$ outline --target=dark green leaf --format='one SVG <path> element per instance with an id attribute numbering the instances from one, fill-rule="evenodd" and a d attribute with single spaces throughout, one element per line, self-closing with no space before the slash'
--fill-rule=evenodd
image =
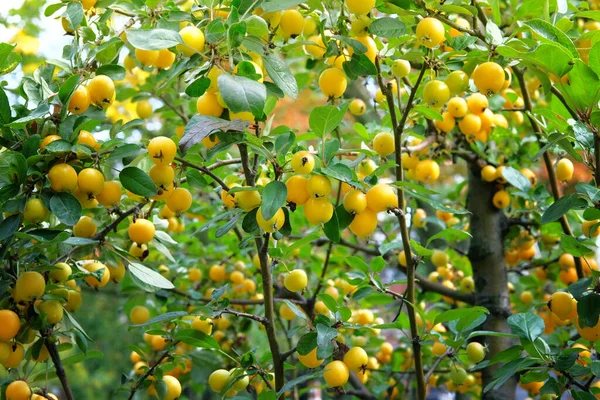
<path id="1" fill-rule="evenodd" d="M 12 236 L 18 229 L 20 225 L 20 218 L 21 218 L 20 214 L 15 214 L 9 216 L 3 220 L 0 224 L 0 241 L 3 241 L 8 238 Z"/>
<path id="2" fill-rule="evenodd" d="M 541 19 L 535 19 L 528 21 L 524 21 L 524 25 L 529 27 L 538 35 L 537 38 L 547 42 L 557 43 L 563 46 L 567 50 L 569 51 L 574 58 L 579 58 L 579 54 L 572 40 L 563 32 L 548 22 Z"/>
<path id="3" fill-rule="evenodd" d="M 337 337 L 338 333 L 336 329 L 321 323 L 317 323 L 316 327 L 317 329 L 317 343 L 318 347 L 317 356 L 318 359 L 326 359 L 331 355 L 333 351 L 333 347 L 332 340 Z"/>
<path id="4" fill-rule="evenodd" d="M 581 279 L 574 283 L 570 285 L 569 285 L 568 289 L 569 293 L 571 293 L 575 299 L 579 301 L 579 300 L 583 294 L 589 287 L 592 281 L 592 277 L 588 278 Z"/>
<path id="5" fill-rule="evenodd" d="M 218 83 L 219 89 L 225 103 L 230 111 L 234 113 L 245 112 L 251 112 L 255 117 L 260 118 L 263 114 L 263 110 L 265 106 L 266 96 L 266 87 L 261 83 L 242 76 L 232 76 L 228 74 L 221 74 L 218 79 Z"/>
<path id="6" fill-rule="evenodd" d="M 115 81 L 120 81 L 126 78 L 126 72 L 125 68 L 119 65 L 113 64 L 108 64 L 100 67 L 96 70 L 96 75 L 104 75 L 108 76 Z"/>
<path id="7" fill-rule="evenodd" d="M 72 94 L 75 90 L 79 83 L 81 79 L 81 74 L 76 74 L 71 76 L 70 76 L 60 88 L 59 91 L 58 96 L 60 100 L 63 105 L 68 105 L 68 102 Z"/>
<path id="8" fill-rule="evenodd" d="M 578 194 L 570 194 L 560 198 L 560 199 L 552 204 L 544 213 L 541 220 L 542 224 L 545 224 L 556 221 L 568 212 L 574 205 L 578 197 Z"/>
<path id="9" fill-rule="evenodd" d="M 119 179 L 123 187 L 135 194 L 146 197 L 157 195 L 157 190 L 156 186 L 150 177 L 142 170 L 136 167 L 131 166 L 123 169 L 119 175 Z"/>
<path id="10" fill-rule="evenodd" d="M 244 132 L 249 125 L 248 121 L 237 119 L 229 121 L 218 118 L 202 115 L 195 115 L 186 126 L 185 128 L 183 137 L 179 140 L 179 148 L 184 153 L 195 144 L 199 143 L 206 137 L 214 133 L 221 132 Z"/>
<path id="11" fill-rule="evenodd" d="M 526 339 L 532 342 L 540 336 L 544 331 L 545 327 L 543 319 L 536 314 L 529 312 L 525 313 L 522 313 L 511 315 L 507 320 L 509 326 L 512 332 L 521 338 Z"/>
<path id="12" fill-rule="evenodd" d="M 306 355 L 310 352 L 317 347 L 317 332 L 310 332 L 302 336 L 298 341 L 297 346 L 297 350 L 298 354 L 302 355 Z"/>
<path id="13" fill-rule="evenodd" d="M 531 182 L 519 171 L 514 168 L 510 167 L 506 167 L 502 169 L 502 174 L 508 183 L 515 187 L 523 192 L 528 192 L 531 188 Z"/>
<path id="14" fill-rule="evenodd" d="M 70 193 L 62 192 L 63 193 L 58 193 L 52 196 L 49 203 L 50 210 L 60 221 L 66 225 L 71 226 L 75 225 L 80 219 L 82 211 L 81 205 L 78 199 Z"/>
<path id="15" fill-rule="evenodd" d="M 65 16 L 70 23 L 70 24 L 73 29 L 77 29 L 81 23 L 83 19 L 84 14 L 83 7 L 81 2 L 72 2 L 67 5 Z"/>
<path id="16" fill-rule="evenodd" d="M 560 244 L 562 249 L 568 253 L 569 253 L 576 257 L 587 255 L 593 252 L 593 250 L 585 245 L 581 243 L 577 239 L 572 236 L 563 234 L 561 238 Z"/>
<path id="17" fill-rule="evenodd" d="M 165 278 L 157 272 L 147 267 L 142 264 L 135 262 L 130 262 L 128 268 L 129 272 L 145 284 L 151 287 L 159 289 L 173 289 L 174 285 L 167 279 Z"/>
<path id="18" fill-rule="evenodd" d="M 385 17 L 381 17 L 373 20 L 373 21 L 369 27 L 369 32 L 376 36 L 388 38 L 394 38 L 399 37 L 405 33 L 405 24 L 397 18 Z"/>
<path id="19" fill-rule="evenodd" d="M 309 118 L 309 125 L 311 129 L 317 136 L 321 138 L 330 133 L 339 126 L 345 116 L 348 105 L 348 102 L 340 108 L 330 105 L 315 107 L 311 112 Z"/>
<path id="20" fill-rule="evenodd" d="M 220 347 L 216 340 L 212 337 L 194 329 L 180 329 L 175 335 L 175 339 L 187 344 L 194 346 L 198 348 L 219 349 Z"/>
<path id="21" fill-rule="evenodd" d="M 265 220 L 269 220 L 274 217 L 277 211 L 285 204 L 287 196 L 287 187 L 282 181 L 270 181 L 265 187 L 263 191 L 262 198 L 261 214 Z"/>
<path id="22" fill-rule="evenodd" d="M 340 233 L 339 221 L 337 215 L 336 210 L 334 210 L 333 216 L 329 221 L 324 224 L 323 229 L 326 235 L 331 241 L 335 243 L 339 243 L 341 238 Z"/>
<path id="23" fill-rule="evenodd" d="M 287 95 L 295 99 L 298 97 L 298 86 L 295 78 L 284 61 L 280 57 L 280 56 L 274 53 L 271 53 L 263 57 L 263 59 L 265 68 L 269 76 L 278 87 Z"/>
<path id="24" fill-rule="evenodd" d="M 586 327 L 584 326 L 592 327 L 597 326 L 600 314 L 600 295 L 595 293 L 590 293 L 583 296 L 578 300 L 577 305 L 578 322 L 581 327 Z"/>
<path id="25" fill-rule="evenodd" d="M 179 44 L 184 44 L 178 32 L 165 29 L 157 29 L 145 30 L 139 29 L 137 30 L 130 30 L 126 31 L 127 39 L 130 44 L 137 49 L 148 50 L 160 50 L 173 47 Z"/>
<path id="26" fill-rule="evenodd" d="M 168 312 L 166 313 L 153 318 L 142 324 L 140 324 L 130 325 L 133 327 L 142 327 L 151 325 L 157 323 L 166 321 L 170 321 L 188 315 L 188 313 L 184 311 L 171 311 L 173 312 Z"/>
<path id="27" fill-rule="evenodd" d="M 186 87 L 185 93 L 191 97 L 199 97 L 203 95 L 208 87 L 209 87 L 211 82 L 209 78 L 204 76 L 196 80 Z"/>
<path id="28" fill-rule="evenodd" d="M 356 53 L 352 55 L 351 59 L 343 62 L 342 66 L 345 72 L 349 78 L 353 79 L 357 79 L 358 77 L 365 76 L 376 75 L 377 71 L 376 67 L 373 62 L 369 59 L 367 55 L 363 54 L 358 54 Z"/>

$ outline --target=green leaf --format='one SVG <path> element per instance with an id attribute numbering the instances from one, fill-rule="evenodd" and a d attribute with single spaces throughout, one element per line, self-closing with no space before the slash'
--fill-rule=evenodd
<path id="1" fill-rule="evenodd" d="M 166 321 L 170 321 L 188 315 L 188 313 L 184 311 L 171 311 L 153 318 L 142 324 L 130 325 L 134 328 L 148 326 L 157 323 Z"/>
<path id="2" fill-rule="evenodd" d="M 165 278 L 157 272 L 147 267 L 142 264 L 135 262 L 130 262 L 128 268 L 129 272 L 142 282 L 147 286 L 141 288 L 145 290 L 149 287 L 157 289 L 172 289 L 175 287 L 169 280 Z"/>
<path id="3" fill-rule="evenodd" d="M 592 281 L 592 277 L 588 278 L 581 279 L 574 283 L 570 285 L 569 285 L 568 289 L 569 293 L 571 293 L 575 299 L 579 301 L 581 297 L 590 286 L 590 285 Z"/>
<path id="4" fill-rule="evenodd" d="M 430 237 L 427 241 L 427 247 L 433 241 L 437 239 L 444 239 L 447 243 L 452 243 L 456 241 L 468 240 L 473 237 L 469 232 L 461 230 L 454 228 L 447 228 Z"/>
<path id="5" fill-rule="evenodd" d="M 34 110 L 28 115 L 11 122 L 7 126 L 17 129 L 22 128 L 27 124 L 32 121 L 44 118 L 48 114 L 49 110 L 49 105 L 42 103 Z"/>
<path id="6" fill-rule="evenodd" d="M 269 220 L 274 217 L 277 211 L 285 204 L 287 196 L 287 187 L 282 181 L 270 181 L 265 187 L 262 194 L 262 199 L 261 214 L 265 220 Z"/>
<path id="7" fill-rule="evenodd" d="M 199 97 L 203 95 L 208 87 L 209 87 L 211 82 L 209 78 L 204 76 L 196 80 L 186 87 L 185 93 L 191 97 Z"/>
<path id="8" fill-rule="evenodd" d="M 248 78 L 241 76 L 233 76 L 226 74 L 221 74 L 218 79 L 218 84 L 221 95 L 229 110 L 234 113 L 245 112 L 251 112 L 255 117 L 259 118 L 263 116 L 266 99 L 266 88 L 263 84 Z"/>
<path id="9" fill-rule="evenodd" d="M 434 322 L 434 326 L 435 324 L 457 320 L 462 318 L 471 314 L 478 314 L 480 315 L 489 314 L 489 311 L 483 307 L 476 306 L 474 307 L 470 307 L 455 309 L 447 310 L 442 313 L 437 315 Z"/>
<path id="10" fill-rule="evenodd" d="M 63 105 L 68 105 L 69 100 L 72 94 L 75 90 L 79 83 L 81 79 L 81 74 L 76 74 L 69 77 L 61 87 L 60 87 L 58 95 L 59 99 Z"/>
<path id="11" fill-rule="evenodd" d="M 224 39 L 226 32 L 226 28 L 222 18 L 218 17 L 208 23 L 206 27 L 205 33 L 206 43 L 216 43 Z"/>
<path id="12" fill-rule="evenodd" d="M 221 349 L 218 343 L 213 337 L 194 329 L 181 329 L 176 332 L 174 339 L 193 346 L 198 348 L 217 349 Z"/>
<path id="13" fill-rule="evenodd" d="M 367 55 L 354 53 L 350 59 L 343 62 L 342 66 L 344 71 L 348 76 L 351 79 L 355 80 L 362 76 L 367 76 L 376 75 L 377 71 L 376 67 L 373 62 L 369 59 Z"/>
<path id="14" fill-rule="evenodd" d="M 287 95 L 294 99 L 297 99 L 298 93 L 298 87 L 296 79 L 289 69 L 286 63 L 275 53 L 271 53 L 263 57 L 264 66 L 269 76 L 278 87 Z"/>
<path id="15" fill-rule="evenodd" d="M 113 64 L 106 64 L 108 65 L 103 65 L 96 70 L 96 75 L 105 75 L 109 77 L 115 81 L 120 81 L 126 78 L 126 72 L 125 68 L 119 65 Z"/>
<path id="16" fill-rule="evenodd" d="M 317 346 L 318 344 L 317 357 L 319 359 L 325 359 L 329 357 L 333 352 L 333 347 L 332 340 L 337 337 L 338 333 L 336 329 L 318 322 L 316 326 L 317 330 Z"/>
<path id="17" fill-rule="evenodd" d="M 339 126 L 345 116 L 348 105 L 347 102 L 344 106 L 338 107 L 330 105 L 315 107 L 311 112 L 309 116 L 309 125 L 312 131 L 320 138 L 321 138 L 330 133 Z"/>
<path id="18" fill-rule="evenodd" d="M 577 239 L 572 236 L 563 234 L 561 238 L 560 244 L 562 249 L 566 252 L 571 254 L 576 257 L 579 257 L 587 255 L 593 252 L 593 250 L 585 245 L 581 243 Z"/>
<path id="19" fill-rule="evenodd" d="M 290 380 L 285 383 L 273 398 L 281 398 L 287 392 L 292 390 L 296 386 L 315 378 L 319 377 L 323 373 L 320 371 L 314 371 L 316 372 L 309 373 Z"/>
<path id="20" fill-rule="evenodd" d="M 65 4 L 63 3 L 54 3 L 56 4 L 52 4 L 48 5 L 44 11 L 44 15 L 45 17 L 49 17 L 55 13 L 57 11 L 65 6 Z"/>
<path id="21" fill-rule="evenodd" d="M 335 209 L 332 217 L 329 221 L 324 224 L 323 229 L 326 235 L 331 241 L 335 243 L 339 243 L 341 238 L 340 233 L 339 220 Z"/>
<path id="22" fill-rule="evenodd" d="M 577 109 L 581 110 L 585 110 L 593 105 L 596 100 L 596 95 L 600 87 L 600 80 L 594 71 L 580 59 L 577 59 L 568 75 L 569 79 L 569 85 L 560 85 L 561 90 L 566 91 L 569 95 L 568 99 L 572 101 Z M 588 144 L 593 141 L 593 134 L 580 122 L 579 126 L 586 140 L 580 140 L 578 136 L 579 131 L 575 131 L 576 137 L 579 142 Z"/>
<path id="23" fill-rule="evenodd" d="M 579 58 L 579 54 L 572 40 L 563 32 L 548 22 L 540 19 L 534 19 L 529 21 L 524 21 L 524 25 L 530 28 L 538 35 L 537 39 L 542 41 L 561 44 L 567 51 L 569 51 L 574 58 Z"/>
<path id="24" fill-rule="evenodd" d="M 300 0 L 263 0 L 261 7 L 265 13 L 270 12 L 284 10 L 298 5 L 304 1 Z"/>
<path id="25" fill-rule="evenodd" d="M 124 188 L 135 194 L 146 197 L 150 197 L 157 194 L 157 190 L 156 186 L 150 177 L 142 170 L 136 167 L 131 166 L 123 169 L 119 175 L 119 179 Z"/>
<path id="26" fill-rule="evenodd" d="M 124 144 L 117 147 L 113 150 L 111 152 L 108 159 L 110 161 L 117 160 L 121 160 L 125 158 L 132 158 L 136 157 L 142 153 L 143 151 L 139 145 L 131 143 L 127 143 L 129 144 Z"/>
<path id="27" fill-rule="evenodd" d="M 507 58 L 520 59 L 527 61 L 548 72 L 552 73 L 559 77 L 564 75 L 572 68 L 571 64 L 573 58 L 570 52 L 560 45 L 552 43 L 542 43 L 532 51 L 524 46 L 518 50 L 512 47 L 506 45 L 502 45 L 497 48 L 497 53 Z"/>
<path id="28" fill-rule="evenodd" d="M 297 346 L 297 350 L 298 354 L 302 355 L 306 355 L 310 353 L 310 352 L 317 347 L 317 332 L 310 332 L 302 336 L 298 341 Z"/>
<path id="29" fill-rule="evenodd" d="M 375 272 L 378 273 L 382 271 L 385 267 L 387 264 L 386 260 L 381 256 L 377 256 L 372 260 L 370 264 L 370 268 Z"/>
<path id="30" fill-rule="evenodd" d="M 541 220 L 542 224 L 545 224 L 556 221 L 568 212 L 574 205 L 578 197 L 578 194 L 570 194 L 560 198 L 560 199 L 554 202 L 544 213 Z"/>
<path id="31" fill-rule="evenodd" d="M 130 30 L 126 31 L 127 39 L 130 44 L 137 49 L 148 50 L 160 50 L 173 47 L 179 44 L 184 44 L 178 32 L 172 30 L 162 29 L 157 29 L 145 30 L 139 29 L 137 30 Z"/>
<path id="32" fill-rule="evenodd" d="M 418 105 L 414 107 L 413 106 L 413 110 L 431 120 L 434 120 L 443 121 L 443 117 L 440 112 L 437 111 L 427 106 L 422 105 Z"/>
<path id="33" fill-rule="evenodd" d="M 8 238 L 12 236 L 18 229 L 21 223 L 20 218 L 20 214 L 15 214 L 9 216 L 3 220 L 0 224 L 0 241 L 3 241 Z"/>
<path id="34" fill-rule="evenodd" d="M 494 376 L 494 380 L 487 385 L 484 389 L 484 392 L 488 392 L 491 390 L 496 390 L 500 388 L 506 381 L 514 376 L 518 372 L 526 369 L 532 365 L 536 364 L 538 361 L 532 358 L 521 358 L 508 361 L 507 363 L 503 365 L 495 372 Z"/>
<path id="35" fill-rule="evenodd" d="M 208 184 L 207 180 L 204 177 L 198 170 L 194 169 L 188 168 L 186 172 L 186 176 L 187 182 L 190 186 L 197 188 L 203 188 L 207 186 Z"/>
<path id="36" fill-rule="evenodd" d="M 519 171 L 514 168 L 510 167 L 506 167 L 502 169 L 502 174 L 508 183 L 515 187 L 523 192 L 528 192 L 531 188 L 531 182 Z"/>
<path id="37" fill-rule="evenodd" d="M 588 64 L 591 69 L 598 75 L 600 76 L 600 42 L 595 42 L 597 43 L 594 43 L 590 51 L 589 50 L 588 60 Z"/>
<path id="38" fill-rule="evenodd" d="M 345 260 L 347 264 L 351 267 L 356 269 L 364 273 L 364 274 L 368 274 L 369 272 L 369 267 L 363 259 L 363 258 L 355 256 L 350 256 L 345 258 Z"/>
<path id="39" fill-rule="evenodd" d="M 318 232 L 312 232 L 301 239 L 297 240 L 292 244 L 284 248 L 284 254 L 286 257 L 293 253 L 296 249 L 298 249 L 302 248 L 308 244 L 309 243 L 317 239 L 321 236 Z"/>
<path id="40" fill-rule="evenodd" d="M 577 305 L 578 322 L 581 327 L 587 326 L 590 327 L 594 327 L 598 322 L 600 314 L 600 295 L 596 293 L 590 293 L 583 296 L 578 300 Z"/>
<path id="41" fill-rule="evenodd" d="M 404 187 L 404 192 L 416 198 L 424 201 L 436 210 L 453 213 L 454 214 L 470 214 L 469 210 L 454 209 L 444 205 L 438 201 L 432 199 L 431 196 L 425 195 L 417 191 L 408 189 L 408 187 Z"/>
<path id="42" fill-rule="evenodd" d="M 576 361 L 578 357 L 578 352 L 570 351 L 568 352 L 563 352 L 559 354 L 556 360 L 554 368 L 558 371 L 565 371 L 572 367 Z"/>
<path id="43" fill-rule="evenodd" d="M 10 122 L 11 114 L 11 110 L 7 95 L 2 87 L 0 87 L 0 122 L 3 124 L 7 124 Z"/>
<path id="44" fill-rule="evenodd" d="M 224 225 L 218 228 L 215 232 L 215 236 L 218 238 L 223 236 L 233 228 L 236 224 L 239 219 L 242 215 L 242 214 L 243 213 L 239 212 L 233 216 L 231 220 L 230 220 Z M 237 210 L 240 211 L 242 210 Z"/>
<path id="45" fill-rule="evenodd" d="M 521 338 L 534 342 L 539 336 L 543 334 L 545 327 L 543 319 L 536 314 L 529 312 L 525 313 L 522 313 L 511 315 L 507 320 L 509 326 L 512 332 Z"/>
<path id="46" fill-rule="evenodd" d="M 325 175 L 333 178 L 340 181 L 347 182 L 352 181 L 353 177 L 353 172 L 347 165 L 340 163 L 333 164 L 329 164 L 329 166 L 320 169 L 320 172 Z"/>
<path id="47" fill-rule="evenodd" d="M 21 153 L 12 151 L 6 151 L 1 153 L 0 162 L 0 183 L 12 183 L 19 184 L 24 182 L 27 177 L 27 162 L 25 158 Z"/>
<path id="48" fill-rule="evenodd" d="M 82 211 L 81 205 L 78 199 L 70 193 L 62 192 L 63 193 L 58 193 L 52 196 L 49 203 L 50 210 L 60 221 L 66 225 L 71 226 L 75 225 L 80 219 Z"/>
<path id="49" fill-rule="evenodd" d="M 81 23 L 83 19 L 84 14 L 83 7 L 81 2 L 72 2 L 68 4 L 64 15 L 70 23 L 70 24 L 73 29 L 77 29 Z"/>
<path id="50" fill-rule="evenodd" d="M 244 132 L 249 125 L 248 121 L 237 119 L 229 121 L 218 118 L 202 115 L 195 115 L 188 123 L 185 128 L 183 137 L 179 140 L 179 148 L 184 153 L 191 147 L 196 144 L 201 142 L 204 138 L 214 133 L 221 132 Z"/>
<path id="51" fill-rule="evenodd" d="M 369 32 L 374 35 L 381 37 L 390 38 L 398 37 L 404 34 L 406 30 L 405 24 L 397 18 L 385 17 L 381 17 L 373 20 L 373 21 L 369 27 Z"/>

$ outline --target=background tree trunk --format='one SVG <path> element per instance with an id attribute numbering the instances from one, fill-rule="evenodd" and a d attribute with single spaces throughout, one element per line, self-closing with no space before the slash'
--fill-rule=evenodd
<path id="1" fill-rule="evenodd" d="M 491 200 L 496 190 L 495 184 L 484 182 L 480 177 L 480 168 L 472 163 L 469 167 L 469 190 L 467 200 L 467 208 L 472 213 L 470 224 L 471 233 L 473 237 L 470 242 L 468 256 L 472 265 L 476 291 L 476 305 L 486 307 L 490 313 L 482 328 L 486 330 L 501 332 L 510 332 L 506 319 L 511 315 L 509 296 L 507 285 L 507 270 L 505 265 L 503 244 L 506 227 L 506 218 L 503 212 L 495 208 Z M 515 398 L 516 379 L 510 379 L 499 390 L 482 394 L 482 398 L 488 400 L 510 400 Z M 499 337 L 485 337 L 484 343 L 488 346 L 489 352 L 486 358 L 490 359 L 496 354 L 514 344 L 512 339 Z M 493 380 L 493 374 L 501 366 L 498 364 L 485 368 L 482 372 L 483 387 Z"/>

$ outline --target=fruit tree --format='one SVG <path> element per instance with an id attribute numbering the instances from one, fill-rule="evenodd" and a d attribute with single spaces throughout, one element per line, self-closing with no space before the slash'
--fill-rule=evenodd
<path id="1" fill-rule="evenodd" d="M 97 385 L 93 396 L 129 399 L 257 398 L 263 400 L 290 398 L 422 399 L 444 390 L 464 398 L 505 399 L 528 396 L 549 400 L 567 394 L 576 400 L 600 398 L 600 362 L 595 344 L 600 340 L 600 276 L 596 256 L 596 239 L 600 234 L 600 2 L 596 0 L 451 0 L 51 0 L 31 0 L 0 19 L 17 33 L 0 44 L 0 365 L 0 398 L 10 400 L 91 398 L 79 381 L 100 382 L 103 372 L 120 368 L 116 376 Z M 62 52 L 40 54 L 41 21 L 61 32 Z M 111 338 L 103 360 L 96 341 Z"/>

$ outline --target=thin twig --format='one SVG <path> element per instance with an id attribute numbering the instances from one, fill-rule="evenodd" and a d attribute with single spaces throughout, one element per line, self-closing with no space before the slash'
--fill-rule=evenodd
<path id="1" fill-rule="evenodd" d="M 147 378 L 153 374 L 155 370 L 164 360 L 170 356 L 171 349 L 179 343 L 179 341 L 175 341 L 159 358 L 138 380 L 135 386 L 131 390 L 129 395 L 128 400 L 132 400 L 134 398 L 135 394 L 140 387 Z"/>
<path id="2" fill-rule="evenodd" d="M 449 347 L 446 351 L 445 353 L 438 357 L 432 366 L 427 372 L 424 378 L 426 383 L 427 382 L 431 376 L 435 371 L 435 370 L 441 363 L 446 357 L 451 356 L 454 352 L 453 348 Z"/>
<path id="3" fill-rule="evenodd" d="M 49 333 L 41 331 L 42 336 L 46 338 L 45 343 L 46 347 L 55 367 L 56 375 L 61 383 L 65 396 L 67 400 L 74 400 L 74 397 L 68 382 L 68 380 L 55 342 L 51 341 L 48 337 Z"/>
<path id="4" fill-rule="evenodd" d="M 197 165 L 186 160 L 180 157 L 175 157 L 175 160 L 179 162 L 183 165 L 193 168 L 209 176 L 222 187 L 225 191 L 229 191 L 230 189 L 228 185 L 210 170 L 206 167 Z"/>

